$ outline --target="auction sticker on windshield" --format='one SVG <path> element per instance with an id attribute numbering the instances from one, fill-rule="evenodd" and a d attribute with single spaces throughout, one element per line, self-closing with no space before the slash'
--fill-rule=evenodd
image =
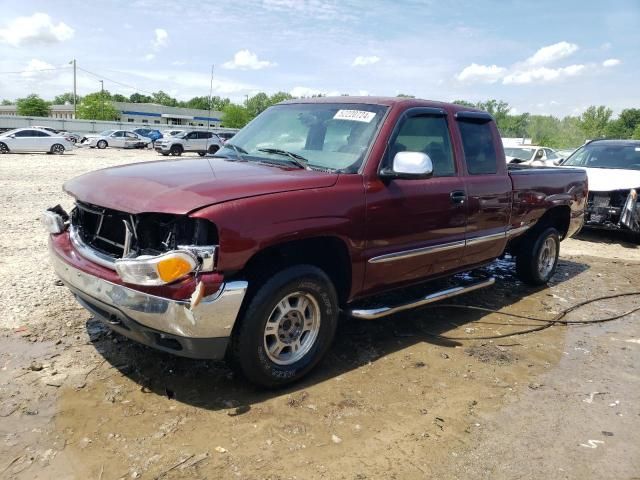
<path id="1" fill-rule="evenodd" d="M 370 123 L 373 119 L 376 114 L 375 112 L 356 110 L 338 110 L 332 119 L 341 120 L 346 120 L 362 122 L 366 123 Z"/>

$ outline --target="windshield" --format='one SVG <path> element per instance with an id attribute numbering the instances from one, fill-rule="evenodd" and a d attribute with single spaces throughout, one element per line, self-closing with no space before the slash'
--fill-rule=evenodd
<path id="1" fill-rule="evenodd" d="M 530 160 L 536 150 L 532 148 L 523 148 L 517 147 L 519 148 L 508 147 L 510 148 L 504 148 L 505 155 L 523 160 Z"/>
<path id="2" fill-rule="evenodd" d="M 100 133 L 100 136 L 108 136 L 115 132 L 115 130 L 107 130 Z"/>
<path id="3" fill-rule="evenodd" d="M 586 145 L 580 148 L 563 163 L 564 166 L 578 166 L 590 168 L 598 168 L 619 169 L 640 170 L 640 144 L 614 144 L 596 143 Z"/>
<path id="4" fill-rule="evenodd" d="M 315 168 L 356 172 L 363 160 L 366 153 L 388 107 L 376 105 L 316 103 L 318 104 L 296 104 L 276 105 L 266 110 L 239 132 L 228 142 L 233 145 L 223 147 L 217 155 L 256 161 L 262 160 L 286 162 L 287 155 L 282 156 L 282 151 L 302 157 L 310 168 Z"/>

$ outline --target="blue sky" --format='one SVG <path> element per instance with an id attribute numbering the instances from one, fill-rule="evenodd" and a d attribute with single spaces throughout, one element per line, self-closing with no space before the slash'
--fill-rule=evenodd
<path id="1" fill-rule="evenodd" d="M 94 2 L 38 0 L 3 0 L 3 15 L 0 24 L 0 98 L 15 98 L 34 92 L 48 98 L 71 89 L 72 77 L 68 61 L 76 57 L 79 67 L 78 94 L 99 90 L 99 79 L 104 79 L 106 89 L 128 95 L 137 90 L 143 93 L 161 89 L 181 99 L 208 94 L 211 64 L 215 64 L 214 93 L 241 102 L 246 94 L 283 90 L 299 96 L 315 93 L 381 95 L 411 94 L 423 98 L 449 101 L 461 98 L 475 101 L 491 98 L 507 100 L 515 111 L 557 115 L 578 114 L 591 104 L 605 104 L 618 111 L 626 107 L 640 107 L 640 0 L 574 1 L 388 0 L 273 0 L 225 1 L 139 0 Z"/>

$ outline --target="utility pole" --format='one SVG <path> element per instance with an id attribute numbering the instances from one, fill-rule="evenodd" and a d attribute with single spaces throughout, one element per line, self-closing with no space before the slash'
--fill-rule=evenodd
<path id="1" fill-rule="evenodd" d="M 100 101 L 101 107 L 101 119 L 104 120 L 104 81 L 102 80 L 100 80 L 101 86 L 101 103 Z"/>
<path id="2" fill-rule="evenodd" d="M 73 119 L 77 118 L 77 92 L 76 71 L 76 59 L 73 59 L 73 97 L 74 115 Z"/>

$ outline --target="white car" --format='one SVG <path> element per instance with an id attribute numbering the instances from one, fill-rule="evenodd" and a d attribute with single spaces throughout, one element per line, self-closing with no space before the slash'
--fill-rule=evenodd
<path id="1" fill-rule="evenodd" d="M 86 135 L 81 143 L 81 146 L 87 146 L 91 148 L 97 147 L 99 149 L 103 149 L 108 147 L 131 148 L 146 148 L 152 143 L 151 139 L 142 136 L 130 131 L 124 130 L 107 130 L 98 134 L 92 134 Z"/>
<path id="2" fill-rule="evenodd" d="M 181 135 L 179 134 L 183 134 L 187 131 L 186 130 L 180 129 L 167 129 L 169 130 L 164 130 L 160 132 L 163 134 L 163 137 Z"/>
<path id="3" fill-rule="evenodd" d="M 553 149 L 546 147 L 526 145 L 521 146 L 505 146 L 504 149 L 507 163 L 513 163 L 536 166 L 553 166 L 558 164 L 563 158 Z"/>
<path id="4" fill-rule="evenodd" d="M 155 142 L 155 150 L 159 153 L 165 156 L 170 155 L 179 156 L 185 152 L 195 152 L 202 156 L 216 153 L 222 147 L 222 143 L 218 136 L 212 132 L 202 131 L 188 131 L 180 135 L 165 137 Z"/>
<path id="5" fill-rule="evenodd" d="M 640 140 L 594 140 L 577 149 L 573 154 L 562 163 L 560 167 L 580 167 L 587 171 L 589 192 L 585 216 L 585 227 L 632 231 L 636 234 L 636 238 L 640 241 L 640 204 L 638 200 L 640 192 Z"/>
<path id="6" fill-rule="evenodd" d="M 32 128 L 22 128 L 11 130 L 0 135 L 0 153 L 19 152 L 45 152 L 59 155 L 73 148 L 73 144 L 63 136 L 42 129 Z"/>

